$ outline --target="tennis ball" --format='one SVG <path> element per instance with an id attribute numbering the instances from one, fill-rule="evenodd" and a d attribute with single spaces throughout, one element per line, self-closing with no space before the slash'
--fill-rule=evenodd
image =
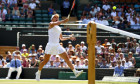
<path id="1" fill-rule="evenodd" d="M 113 6 L 113 10 L 116 10 L 116 6 Z"/>

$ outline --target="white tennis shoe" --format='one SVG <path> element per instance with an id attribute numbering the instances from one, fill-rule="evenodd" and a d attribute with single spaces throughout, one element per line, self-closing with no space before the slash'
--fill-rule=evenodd
<path id="1" fill-rule="evenodd" d="M 35 75 L 36 75 L 36 80 L 39 81 L 40 81 L 40 78 L 41 72 L 39 72 L 37 71 Z"/>
<path id="2" fill-rule="evenodd" d="M 83 70 L 79 71 L 75 70 L 77 71 L 74 73 L 76 77 L 76 78 L 82 74 L 83 72 Z"/>

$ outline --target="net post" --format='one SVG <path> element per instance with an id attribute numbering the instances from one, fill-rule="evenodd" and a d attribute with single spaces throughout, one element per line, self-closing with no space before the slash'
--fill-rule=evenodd
<path id="1" fill-rule="evenodd" d="M 87 26 L 87 37 L 88 51 L 88 58 L 89 62 L 88 69 L 88 84 L 95 84 L 95 51 L 96 37 L 96 24 L 93 22 L 89 22 Z"/>

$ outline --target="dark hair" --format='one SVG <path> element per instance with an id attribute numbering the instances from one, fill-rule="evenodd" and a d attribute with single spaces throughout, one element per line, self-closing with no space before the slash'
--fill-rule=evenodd
<path id="1" fill-rule="evenodd" d="M 1 54 L 0 57 L 1 61 L 3 58 L 3 56 Z"/>

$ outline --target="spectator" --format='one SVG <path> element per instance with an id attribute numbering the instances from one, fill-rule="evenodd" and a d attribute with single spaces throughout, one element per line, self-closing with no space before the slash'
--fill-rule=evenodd
<path id="1" fill-rule="evenodd" d="M 26 46 L 25 44 L 22 44 L 22 49 L 20 51 L 22 54 L 24 49 L 25 50 L 27 51 Z"/>
<path id="2" fill-rule="evenodd" d="M 25 1 L 25 3 L 23 3 L 23 8 L 25 13 L 26 13 L 29 7 L 28 1 Z"/>
<path id="3" fill-rule="evenodd" d="M 42 7 L 41 6 L 40 0 L 35 0 L 37 7 L 38 8 Z"/>
<path id="4" fill-rule="evenodd" d="M 124 30 L 125 28 L 125 26 L 123 22 L 122 21 L 122 20 L 119 21 L 121 22 L 117 25 L 118 29 Z"/>
<path id="5" fill-rule="evenodd" d="M 133 58 L 133 54 L 134 53 L 130 52 L 128 54 L 129 61 L 131 61 L 134 67 L 136 65 L 136 61 L 134 56 Z"/>
<path id="6" fill-rule="evenodd" d="M 114 9 L 111 13 L 111 16 L 114 17 L 116 16 L 116 11 Z"/>
<path id="7" fill-rule="evenodd" d="M 20 12 L 20 18 L 25 18 L 25 13 L 23 7 Z"/>
<path id="8" fill-rule="evenodd" d="M 95 9 L 94 8 L 93 6 L 90 12 L 90 14 L 93 18 L 97 12 L 93 10 Z"/>
<path id="9" fill-rule="evenodd" d="M 102 56 L 99 56 L 98 63 L 99 67 L 100 66 L 104 63 L 103 62 L 102 60 L 103 60 Z"/>
<path id="10" fill-rule="evenodd" d="M 57 55 L 55 60 L 54 63 L 55 67 L 59 67 L 60 63 L 60 59 L 58 55 Z"/>
<path id="11" fill-rule="evenodd" d="M 95 68 L 99 68 L 100 66 L 98 63 L 98 59 L 96 57 L 95 62 Z"/>
<path id="12" fill-rule="evenodd" d="M 36 58 L 36 54 L 34 54 L 30 57 L 32 57 L 31 62 L 30 61 L 31 68 L 37 67 L 38 63 L 37 65 L 38 61 L 34 58 Z"/>
<path id="13" fill-rule="evenodd" d="M 136 49 L 136 55 L 137 53 L 140 57 L 140 43 L 139 45 Z"/>
<path id="14" fill-rule="evenodd" d="M 3 56 L 0 55 L 0 69 L 2 66 Z"/>
<path id="15" fill-rule="evenodd" d="M 29 7 L 32 9 L 30 10 L 35 10 L 36 9 L 36 5 L 35 0 L 31 0 L 33 1 L 29 4 Z"/>
<path id="16" fill-rule="evenodd" d="M 11 62 L 12 58 L 12 57 L 11 53 L 7 53 L 9 54 L 6 56 L 6 60 L 7 64 L 9 62 Z"/>
<path id="17" fill-rule="evenodd" d="M 60 63 L 59 68 L 65 68 L 66 66 L 64 64 L 64 60 L 61 60 Z"/>
<path id="18" fill-rule="evenodd" d="M 106 66 L 109 68 L 111 65 L 110 60 L 110 56 L 107 56 L 106 59 Z"/>
<path id="19" fill-rule="evenodd" d="M 135 4 L 134 7 L 136 11 L 140 11 L 139 7 L 140 9 L 140 2 L 139 2 Z"/>
<path id="20" fill-rule="evenodd" d="M 113 52 L 112 54 L 111 52 L 110 57 L 110 61 L 115 62 L 116 62 L 116 59 Z"/>
<path id="21" fill-rule="evenodd" d="M 49 68 L 54 68 L 55 67 L 54 62 L 55 61 L 50 60 L 50 64 Z"/>
<path id="22" fill-rule="evenodd" d="M 70 7 L 70 3 L 69 0 L 64 0 L 62 5 L 63 7 L 63 15 L 66 16 L 69 14 Z"/>
<path id="23" fill-rule="evenodd" d="M 6 21 L 12 21 L 13 19 L 13 15 L 12 17 L 11 10 L 9 8 L 8 11 L 5 17 Z"/>
<path id="24" fill-rule="evenodd" d="M 103 64 L 99 67 L 102 68 L 109 68 L 106 64 L 106 60 L 104 58 L 103 60 Z"/>
<path id="25" fill-rule="evenodd" d="M 30 67 L 30 64 L 28 59 L 24 56 L 22 56 L 22 67 Z"/>
<path id="26" fill-rule="evenodd" d="M 18 59 L 17 59 L 18 55 L 19 57 L 21 56 L 19 54 L 17 55 L 15 55 L 13 60 L 11 61 L 10 66 L 7 77 L 5 78 L 8 79 L 9 79 L 11 75 L 11 74 L 13 71 L 17 71 L 17 74 L 16 79 L 19 79 L 20 75 L 22 71 L 22 70 L 21 66 L 22 68 L 21 61 Z"/>
<path id="27" fill-rule="evenodd" d="M 19 51 L 19 47 L 16 47 L 15 51 L 12 53 L 13 58 L 12 56 L 13 59 L 16 54 L 21 54 L 19 55 L 23 54 Z"/>
<path id="28" fill-rule="evenodd" d="M 80 60 L 78 58 L 76 61 L 75 68 L 82 68 L 82 66 L 80 64 Z"/>
<path id="29" fill-rule="evenodd" d="M 126 3 L 125 2 L 123 7 L 122 5 L 123 12 L 126 12 L 124 13 L 128 12 L 129 7 L 128 7 Z"/>
<path id="30" fill-rule="evenodd" d="M 54 14 L 54 10 L 53 5 L 52 3 L 48 9 L 48 14 Z"/>
<path id="31" fill-rule="evenodd" d="M 119 65 L 115 67 L 113 76 L 117 77 L 124 76 L 124 68 L 125 67 L 121 66 L 121 62 L 119 60 L 117 64 Z"/>
<path id="32" fill-rule="evenodd" d="M 81 41 L 81 46 L 80 47 L 84 53 L 87 49 L 87 46 L 86 48 L 85 43 L 84 41 Z"/>
<path id="33" fill-rule="evenodd" d="M 27 18 L 33 18 L 33 10 L 29 7 L 27 11 Z"/>
<path id="34" fill-rule="evenodd" d="M 41 55 L 39 58 L 39 65 L 44 59 L 44 55 Z"/>
<path id="35" fill-rule="evenodd" d="M 133 44 L 133 45 L 135 49 L 136 51 L 136 49 L 139 45 L 139 42 L 138 44 L 136 39 L 134 39 Z"/>
<path id="36" fill-rule="evenodd" d="M 96 13 L 100 11 L 100 7 L 96 6 L 98 5 L 96 3 L 95 6 L 94 10 Z"/>
<path id="37" fill-rule="evenodd" d="M 29 49 L 29 53 L 33 54 L 36 53 L 35 45 L 33 44 L 32 44 Z"/>
<path id="38" fill-rule="evenodd" d="M 84 15 L 88 14 L 89 16 L 91 9 L 90 4 L 86 4 L 88 5 L 84 8 L 83 15 Z"/>
<path id="39" fill-rule="evenodd" d="M 65 33 L 63 34 L 68 35 L 72 35 L 71 30 L 70 32 L 70 28 L 66 28 Z"/>
<path id="40" fill-rule="evenodd" d="M 85 59 L 85 65 L 84 63 L 83 68 L 89 69 L 88 68 L 88 59 Z"/>
<path id="41" fill-rule="evenodd" d="M 71 44 L 70 44 L 68 49 L 67 50 L 68 54 L 74 55 L 74 49 L 73 49 Z M 72 50 L 73 53 L 71 53 Z"/>
<path id="42" fill-rule="evenodd" d="M 8 0 L 8 3 L 11 10 L 17 3 L 17 0 Z"/>
<path id="43" fill-rule="evenodd" d="M 97 49 L 97 53 L 101 54 L 101 48 L 105 48 L 101 45 L 101 41 L 97 41 L 97 45 L 94 47 Z"/>
<path id="44" fill-rule="evenodd" d="M 15 7 L 14 7 L 12 12 L 13 18 L 20 18 L 20 14 L 19 7 L 18 8 L 17 4 L 15 4 Z"/>
<path id="45" fill-rule="evenodd" d="M 74 64 L 75 66 L 76 62 L 76 58 L 77 60 L 76 56 L 72 56 L 72 64 Z"/>
<path id="46" fill-rule="evenodd" d="M 131 42 L 129 43 L 127 49 L 128 47 L 128 52 L 132 52 L 135 53 L 135 48 L 133 47 L 133 43 Z"/>
<path id="47" fill-rule="evenodd" d="M 42 48 L 39 48 L 37 54 L 37 58 L 38 60 L 40 56 L 45 54 L 43 53 L 42 52 Z"/>
<path id="48" fill-rule="evenodd" d="M 83 53 L 83 52 L 79 44 L 78 43 L 75 47 L 75 55 L 79 57 L 81 57 Z"/>
<path id="49" fill-rule="evenodd" d="M 120 60 L 121 61 L 125 60 L 124 55 L 125 54 L 121 53 L 119 54 Z"/>
<path id="50" fill-rule="evenodd" d="M 0 19 L 3 21 L 5 21 L 6 17 L 5 19 L 7 12 L 6 8 L 5 10 L 4 8 L 4 4 L 2 4 L 2 7 L 0 11 Z"/>
<path id="51" fill-rule="evenodd" d="M 124 68 L 126 69 L 133 68 L 134 67 L 131 61 L 130 62 L 128 57 L 125 57 L 125 63 Z"/>
<path id="52" fill-rule="evenodd" d="M 42 53 L 44 53 L 43 46 L 42 45 L 38 45 L 40 46 L 38 47 L 42 49 Z"/>
<path id="53" fill-rule="evenodd" d="M 22 57 L 29 58 L 29 54 L 28 54 L 26 49 L 24 49 L 22 54 L 21 55 Z"/>
<path id="54" fill-rule="evenodd" d="M 102 7 L 103 10 L 106 11 L 111 8 L 110 7 L 110 6 L 106 1 Z"/>

